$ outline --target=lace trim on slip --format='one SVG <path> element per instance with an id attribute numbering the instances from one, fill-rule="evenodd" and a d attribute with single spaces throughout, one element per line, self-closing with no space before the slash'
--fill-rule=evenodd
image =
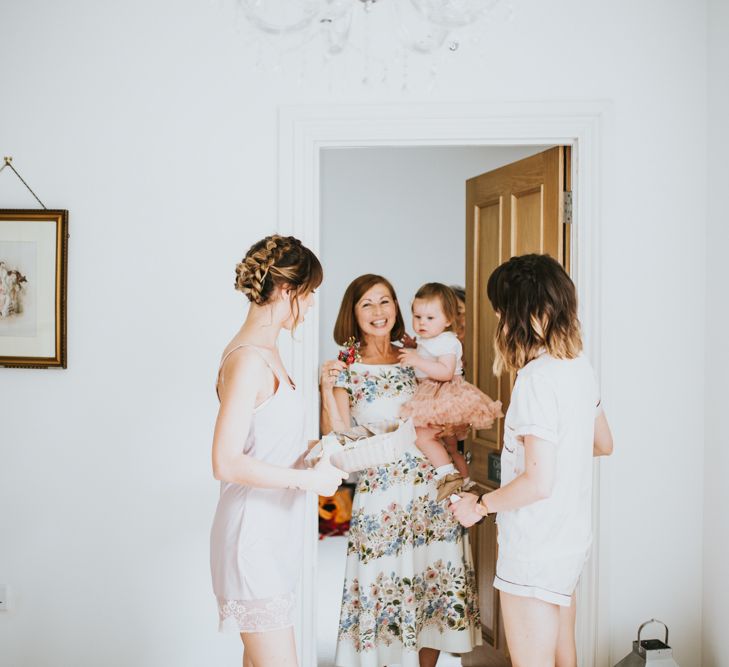
<path id="1" fill-rule="evenodd" d="M 265 632 L 287 628 L 293 625 L 293 613 L 295 606 L 295 595 L 293 592 L 283 596 L 279 596 L 262 600 L 230 600 L 218 599 L 218 606 L 220 623 L 218 628 L 222 631 L 226 629 L 233 629 L 239 632 L 249 633 L 254 632 Z"/>

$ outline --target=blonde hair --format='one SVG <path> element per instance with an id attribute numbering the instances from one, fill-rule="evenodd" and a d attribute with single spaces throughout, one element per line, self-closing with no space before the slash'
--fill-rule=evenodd
<path id="1" fill-rule="evenodd" d="M 458 297 L 453 289 L 441 283 L 427 283 L 419 288 L 414 297 L 413 302 L 418 299 L 428 301 L 438 300 L 445 317 L 451 323 L 446 327 L 446 331 L 453 331 L 457 324 L 458 318 Z"/>
<path id="2" fill-rule="evenodd" d="M 516 371 L 523 367 L 543 351 L 558 359 L 572 359 L 578 356 L 583 349 L 579 321 L 577 317 L 577 300 L 574 284 L 560 264 L 548 255 L 530 254 L 512 258 L 495 269 L 489 278 L 487 286 L 488 297 L 499 318 L 494 339 L 495 358 L 493 371 L 498 376 L 503 370 Z"/>
<path id="3" fill-rule="evenodd" d="M 297 238 L 290 236 L 286 237 L 274 234 L 263 239 L 251 246 L 242 261 L 236 265 L 235 289 L 244 293 L 250 302 L 262 306 L 269 302 L 276 288 L 286 286 L 293 291 L 291 301 L 293 318 L 298 321 L 299 309 L 298 298 L 316 289 L 323 281 L 323 271 L 320 263 L 315 254 L 301 243 Z"/>

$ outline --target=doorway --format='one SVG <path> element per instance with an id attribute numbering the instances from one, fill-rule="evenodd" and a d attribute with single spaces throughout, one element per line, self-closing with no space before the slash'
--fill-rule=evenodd
<path id="1" fill-rule="evenodd" d="M 395 286 L 408 332 L 413 334 L 409 316 L 410 304 L 419 286 L 428 282 L 439 282 L 464 288 L 466 284 L 466 180 L 541 152 L 547 148 L 542 146 L 393 147 L 324 148 L 320 156 L 321 209 L 319 253 L 326 278 L 319 291 L 319 356 L 321 360 L 334 359 L 339 351 L 331 335 L 345 286 L 360 274 L 373 273 L 385 276 Z M 327 536 L 321 529 L 318 550 L 317 667 L 333 667 L 347 540 L 345 536 Z M 460 665 L 460 660 L 443 655 L 438 663 L 444 667 Z"/>
<path id="2" fill-rule="evenodd" d="M 375 150 L 386 148 L 499 148 L 516 147 L 522 150 L 537 146 L 568 145 L 573 147 L 572 185 L 581 193 L 575 201 L 574 218 L 580 222 L 571 240 L 573 274 L 582 306 L 580 314 L 586 333 L 586 351 L 599 373 L 599 302 L 596 295 L 599 282 L 599 258 L 596 249 L 599 213 L 597 193 L 600 180 L 598 154 L 602 104 L 536 104 L 486 105 L 466 107 L 358 107 L 285 109 L 280 114 L 279 231 L 296 235 L 321 254 L 322 250 L 321 218 L 322 202 L 321 163 L 327 149 L 364 148 Z M 595 551 L 583 577 L 580 594 L 583 600 L 578 621 L 578 649 L 580 664 L 594 666 L 600 644 L 600 635 L 609 629 L 597 627 L 596 618 L 603 599 L 599 593 L 607 587 L 602 570 L 598 573 L 600 546 L 599 501 L 594 504 Z M 315 504 L 312 498 L 310 537 L 303 556 L 305 571 L 302 586 L 299 632 L 302 666 L 317 666 L 317 621 L 318 597 Z M 315 312 L 304 328 L 302 344 L 290 343 L 284 351 L 297 375 L 307 380 L 304 391 L 309 407 L 311 438 L 317 434 L 318 399 L 315 380 L 320 358 L 319 330 L 326 313 Z M 596 469 L 595 498 L 600 499 L 599 469 Z M 403 293 L 399 296 L 405 306 L 408 296 Z"/>

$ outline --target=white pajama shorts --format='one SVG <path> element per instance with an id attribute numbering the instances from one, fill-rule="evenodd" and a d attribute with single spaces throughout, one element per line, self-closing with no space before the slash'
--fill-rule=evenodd
<path id="1" fill-rule="evenodd" d="M 494 587 L 508 594 L 539 599 L 549 603 L 567 607 L 571 606 L 573 594 L 588 556 L 586 553 L 550 559 L 526 560 L 517 559 L 500 553 L 498 557 Z"/>

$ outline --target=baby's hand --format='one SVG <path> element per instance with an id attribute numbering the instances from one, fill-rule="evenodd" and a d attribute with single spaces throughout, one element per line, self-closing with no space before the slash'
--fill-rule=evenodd
<path id="1" fill-rule="evenodd" d="M 404 348 L 399 353 L 399 364 L 406 366 L 410 366 L 414 368 L 417 368 L 420 358 L 416 350 L 407 348 Z"/>

